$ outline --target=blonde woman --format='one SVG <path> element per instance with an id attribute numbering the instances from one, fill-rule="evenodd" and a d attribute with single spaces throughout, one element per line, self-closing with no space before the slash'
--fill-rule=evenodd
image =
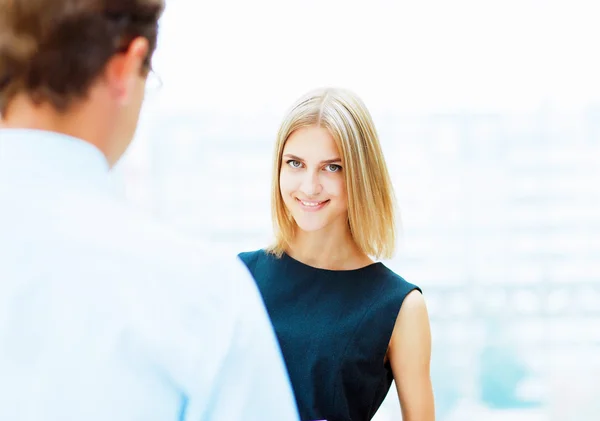
<path id="1" fill-rule="evenodd" d="M 267 249 L 239 254 L 257 282 L 276 331 L 292 383 L 302 420 L 355 421 L 370 420 L 378 409 L 395 379 L 404 421 L 434 421 L 434 407 L 430 373 L 431 336 L 427 310 L 419 288 L 405 280 L 376 259 L 391 257 L 395 246 L 394 213 L 394 194 L 378 138 L 370 114 L 360 99 L 348 90 L 324 89 L 308 93 L 293 106 L 281 125 L 276 142 L 272 191 L 272 210 L 276 241 Z"/>

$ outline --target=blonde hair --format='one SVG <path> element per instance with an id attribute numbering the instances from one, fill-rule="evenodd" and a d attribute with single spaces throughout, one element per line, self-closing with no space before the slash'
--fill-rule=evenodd
<path id="1" fill-rule="evenodd" d="M 364 253 L 375 258 L 391 258 L 394 252 L 396 237 L 395 214 L 395 196 L 376 130 L 369 111 L 359 97 L 348 90 L 329 88 L 309 92 L 299 99 L 284 118 L 278 133 L 275 147 L 271 199 L 275 243 L 268 248 L 270 252 L 280 257 L 293 240 L 296 225 L 286 208 L 280 192 L 280 174 L 284 147 L 291 134 L 302 127 L 317 126 L 327 129 L 335 141 L 341 154 L 344 165 L 344 175 L 348 198 L 348 216 L 350 231 L 355 242 Z"/>

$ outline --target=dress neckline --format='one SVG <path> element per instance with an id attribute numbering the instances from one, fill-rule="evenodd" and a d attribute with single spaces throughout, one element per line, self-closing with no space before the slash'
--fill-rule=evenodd
<path id="1" fill-rule="evenodd" d="M 315 271 L 323 273 L 327 273 L 334 274 L 338 273 L 343 274 L 358 274 L 370 271 L 383 266 L 383 263 L 379 262 L 374 262 L 362 267 L 357 268 L 353 269 L 341 269 L 337 270 L 331 269 L 321 268 L 309 265 L 298 260 L 292 257 L 288 253 L 284 252 L 281 258 L 300 269 Z"/>

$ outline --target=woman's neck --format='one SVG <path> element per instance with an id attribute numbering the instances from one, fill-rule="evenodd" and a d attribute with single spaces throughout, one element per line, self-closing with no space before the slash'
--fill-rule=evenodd
<path id="1" fill-rule="evenodd" d="M 306 232 L 298 230 L 293 241 L 286 251 L 289 256 L 301 262 L 314 267 L 333 270 L 351 270 L 366 266 L 374 262 L 357 246 L 353 239 L 349 229 L 338 233 L 334 233 L 326 229 L 315 232 Z"/>

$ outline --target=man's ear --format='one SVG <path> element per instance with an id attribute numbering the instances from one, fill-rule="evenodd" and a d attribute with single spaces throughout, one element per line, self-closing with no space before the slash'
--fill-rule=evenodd
<path id="1" fill-rule="evenodd" d="M 142 37 L 138 37 L 133 40 L 126 51 L 113 56 L 107 65 L 105 74 L 109 85 L 113 93 L 119 101 L 125 104 L 129 101 L 134 88 L 140 77 L 145 75 L 144 63 L 149 51 L 149 45 L 148 40 Z"/>

